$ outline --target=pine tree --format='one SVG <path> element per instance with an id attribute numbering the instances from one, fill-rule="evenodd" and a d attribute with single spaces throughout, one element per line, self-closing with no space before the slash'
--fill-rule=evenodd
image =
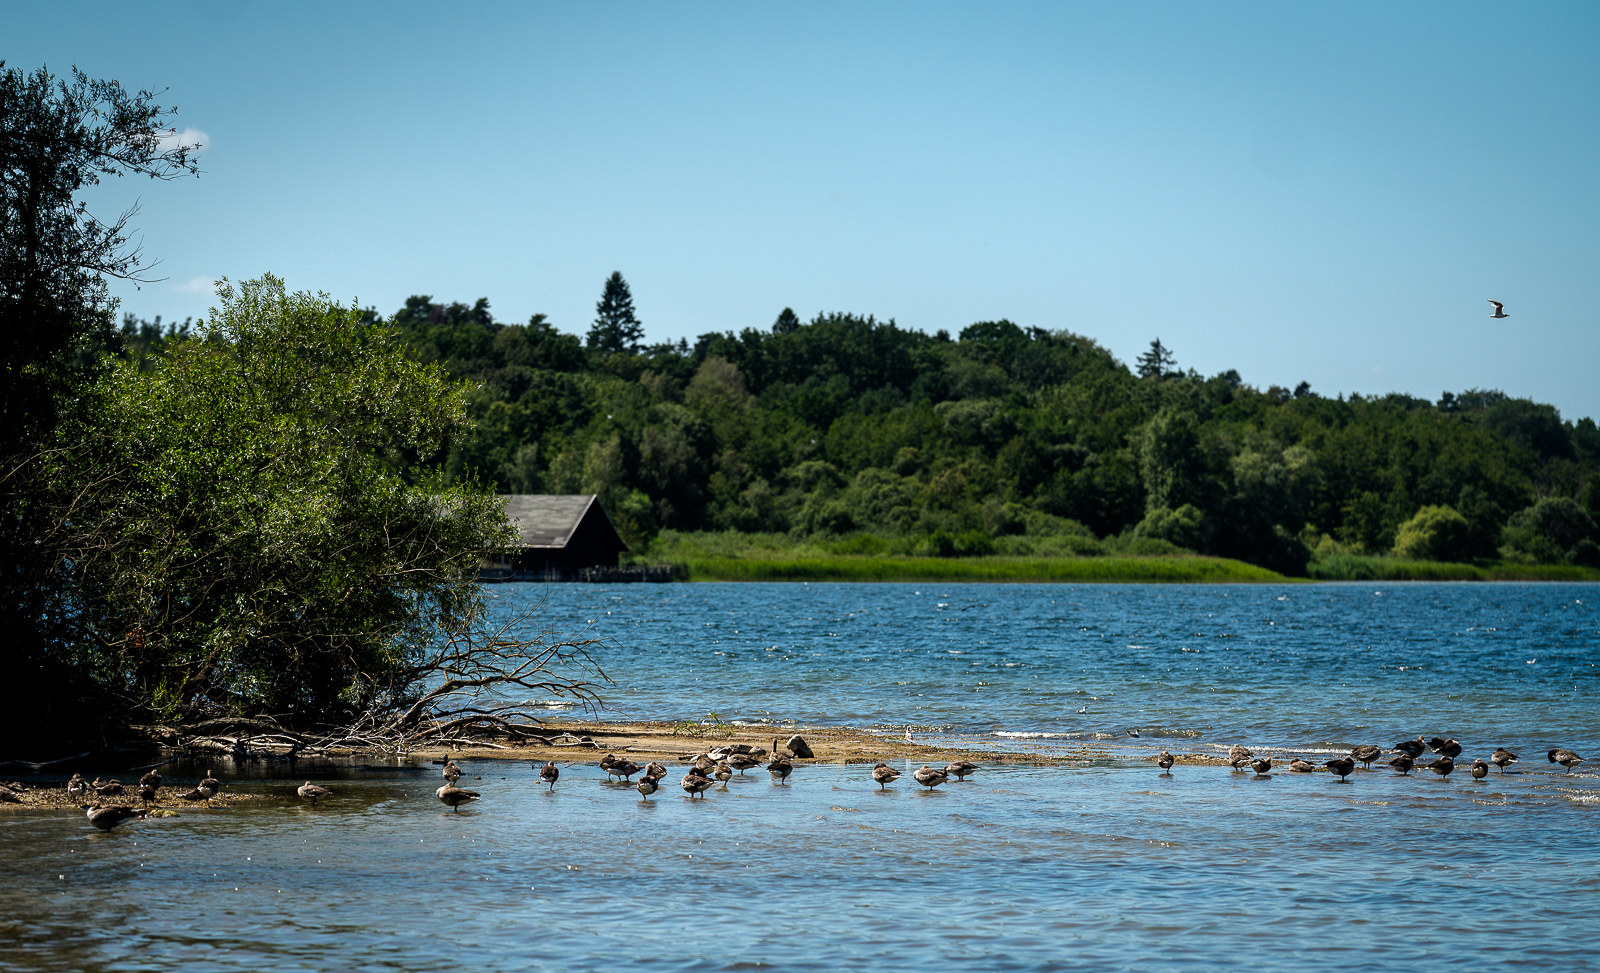
<path id="1" fill-rule="evenodd" d="M 1176 361 L 1170 350 L 1165 347 L 1158 337 L 1152 342 L 1148 351 L 1137 358 L 1137 372 L 1141 378 L 1161 378 L 1171 374 Z"/>
<path id="2" fill-rule="evenodd" d="M 602 297 L 596 307 L 597 315 L 587 335 L 587 347 L 595 351 L 614 354 L 636 352 L 643 338 L 643 325 L 636 316 L 629 286 L 619 271 L 614 271 L 606 281 Z"/>

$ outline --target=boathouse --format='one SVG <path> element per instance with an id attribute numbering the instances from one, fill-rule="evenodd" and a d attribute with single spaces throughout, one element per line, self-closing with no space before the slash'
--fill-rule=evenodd
<path id="1" fill-rule="evenodd" d="M 517 494 L 506 497 L 506 514 L 519 533 L 513 551 L 506 561 L 486 571 L 486 576 L 499 575 L 519 579 L 575 580 L 585 568 L 617 568 L 620 553 L 628 549 L 594 494 L 569 495 Z"/>

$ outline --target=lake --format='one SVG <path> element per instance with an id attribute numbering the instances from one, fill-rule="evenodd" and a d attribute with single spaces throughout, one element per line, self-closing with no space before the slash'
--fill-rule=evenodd
<path id="1" fill-rule="evenodd" d="M 336 795 L 324 806 L 243 805 L 93 831 L 76 812 L 0 816 L 9 880 L 0 890 L 0 970 L 158 970 L 184 963 L 202 968 L 642 970 L 969 970 L 1297 968 L 1592 968 L 1600 874 L 1600 705 L 1600 586 L 1383 584 L 1250 586 L 860 585 L 658 585 L 505 585 L 491 589 L 499 611 L 539 604 L 542 625 L 616 640 L 598 659 L 613 680 L 601 718 L 852 725 L 979 749 L 1070 751 L 1092 741 L 1106 756 L 1055 767 L 995 762 L 967 781 L 924 792 L 906 778 L 880 791 L 860 765 L 804 765 L 781 787 L 759 770 L 695 801 L 670 784 L 648 803 L 589 763 L 567 765 L 554 792 L 525 764 L 469 759 L 463 767 L 483 799 L 453 814 L 433 800 L 438 768 L 416 760 L 314 772 Z M 1342 783 L 1327 773 L 1256 776 L 1198 764 L 1160 775 L 1151 752 L 1220 753 L 1236 742 L 1277 754 L 1326 755 L 1361 742 L 1389 745 L 1420 734 L 1456 737 L 1466 749 L 1456 774 L 1399 776 L 1380 764 Z M 1502 745 L 1522 755 L 1509 773 L 1474 782 L 1464 765 Z M 230 789 L 288 792 L 297 779 L 234 778 Z M 1592 756 L 1569 774 L 1544 759 L 1555 745 Z M 565 716 L 562 700 L 533 701 Z"/>

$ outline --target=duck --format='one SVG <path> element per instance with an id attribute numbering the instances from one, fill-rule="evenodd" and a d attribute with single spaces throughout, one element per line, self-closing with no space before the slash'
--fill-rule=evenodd
<path id="1" fill-rule="evenodd" d="M 1297 757 L 1289 765 L 1289 769 L 1294 772 L 1306 773 L 1315 771 L 1315 765 L 1303 758 Z"/>
<path id="2" fill-rule="evenodd" d="M 1157 759 L 1157 764 L 1164 774 L 1170 774 L 1170 770 L 1175 762 L 1175 758 L 1166 750 L 1162 750 Z"/>
<path id="3" fill-rule="evenodd" d="M 1441 756 L 1424 767 L 1431 770 L 1443 778 L 1448 776 L 1454 770 L 1454 759 L 1448 756 Z"/>
<path id="4" fill-rule="evenodd" d="M 641 795 L 642 800 L 648 801 L 649 796 L 657 791 L 659 786 L 659 778 L 653 776 L 647 773 L 635 784 L 635 788 Z"/>
<path id="5" fill-rule="evenodd" d="M 700 774 L 692 767 L 680 781 L 681 787 L 692 797 L 699 796 L 703 797 L 704 792 L 714 786 L 714 781 L 710 778 Z"/>
<path id="6" fill-rule="evenodd" d="M 1426 748 L 1423 738 L 1420 734 L 1415 740 L 1407 740 L 1396 744 L 1389 752 L 1404 754 L 1414 759 L 1422 754 Z"/>
<path id="7" fill-rule="evenodd" d="M 1495 750 L 1490 759 L 1499 768 L 1501 773 L 1504 773 L 1507 766 L 1518 761 L 1518 755 L 1502 747 Z"/>
<path id="8" fill-rule="evenodd" d="M 1460 755 L 1462 747 L 1455 739 L 1445 739 L 1436 737 L 1430 744 L 1430 749 L 1446 757 L 1454 758 Z"/>
<path id="9" fill-rule="evenodd" d="M 890 767 L 886 762 L 879 761 L 872 770 L 872 779 L 880 785 L 880 790 L 885 790 L 888 784 L 897 780 L 901 775 L 900 770 Z"/>
<path id="10" fill-rule="evenodd" d="M 331 796 L 332 791 L 325 787 L 307 781 L 297 789 L 298 796 L 303 799 L 310 800 L 314 807 L 319 799 Z"/>
<path id="11" fill-rule="evenodd" d="M 1377 746 L 1364 744 L 1353 747 L 1349 754 L 1351 758 L 1361 762 L 1366 769 L 1370 769 L 1370 765 L 1382 755 L 1383 750 Z"/>
<path id="12" fill-rule="evenodd" d="M 1355 761 L 1348 757 L 1343 757 L 1327 761 L 1325 765 L 1343 781 L 1347 779 L 1348 775 L 1353 772 Z"/>
<path id="13" fill-rule="evenodd" d="M 768 772 L 775 778 L 777 783 L 784 783 L 793 770 L 792 761 L 787 757 L 779 756 L 770 761 L 767 767 Z"/>
<path id="14" fill-rule="evenodd" d="M 969 761 L 959 760 L 948 763 L 944 769 L 947 775 L 954 777 L 958 781 L 962 781 L 968 776 L 980 769 L 979 765 Z"/>
<path id="15" fill-rule="evenodd" d="M 1409 775 L 1415 763 L 1415 759 L 1410 755 L 1402 753 L 1389 762 L 1390 766 L 1403 775 Z"/>
<path id="16" fill-rule="evenodd" d="M 436 796 L 441 802 L 450 807 L 454 811 L 458 811 L 460 805 L 477 799 L 481 796 L 479 792 L 463 789 L 458 787 L 451 783 L 447 783 L 436 790 Z"/>
<path id="17" fill-rule="evenodd" d="M 126 806 L 103 806 L 96 803 L 84 806 L 88 821 L 99 830 L 109 831 L 130 818 L 137 817 L 142 819 L 146 816 L 143 810 Z"/>
<path id="18" fill-rule="evenodd" d="M 1549 762 L 1561 764 L 1569 773 L 1572 766 L 1582 762 L 1584 758 L 1569 749 L 1561 748 L 1555 748 L 1548 751 L 1547 758 Z"/>
<path id="19" fill-rule="evenodd" d="M 548 784 L 552 791 L 558 779 L 560 774 L 559 768 L 555 765 L 553 761 L 548 761 L 540 770 L 540 779 Z"/>
<path id="20" fill-rule="evenodd" d="M 1488 764 L 1481 759 L 1475 758 L 1472 763 L 1470 771 L 1473 778 L 1477 780 L 1482 780 L 1488 775 Z"/>
<path id="21" fill-rule="evenodd" d="M 912 774 L 916 782 L 931 791 L 937 786 L 946 783 L 948 779 L 948 775 L 945 771 L 933 768 L 925 764 Z"/>
<path id="22" fill-rule="evenodd" d="M 1251 766 L 1257 776 L 1266 776 L 1273 767 L 1273 761 L 1269 758 L 1256 758 L 1251 761 Z"/>

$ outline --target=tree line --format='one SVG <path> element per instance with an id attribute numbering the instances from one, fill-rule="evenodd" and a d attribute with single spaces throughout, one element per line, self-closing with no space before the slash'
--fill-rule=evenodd
<path id="1" fill-rule="evenodd" d="M 415 354 L 473 385 L 467 399 L 474 426 L 439 459 L 453 475 L 478 474 L 505 492 L 598 493 L 629 543 L 643 551 L 660 531 L 733 531 L 858 538 L 863 550 L 890 548 L 946 555 L 1023 552 L 1187 550 L 1236 558 L 1301 575 L 1311 559 L 1341 553 L 1390 554 L 1426 560 L 1598 564 L 1600 433 L 1591 417 L 1566 422 L 1552 406 L 1481 388 L 1444 394 L 1435 402 L 1406 395 L 1324 397 L 1308 386 L 1252 388 L 1233 369 L 1209 377 L 1178 367 L 1176 353 L 1156 338 L 1131 370 L 1089 337 L 997 320 L 932 335 L 856 313 L 823 313 L 806 322 L 785 307 L 769 327 L 706 333 L 695 340 L 645 346 L 626 282 L 618 272 L 607 279 L 594 322 L 582 340 L 536 313 L 525 325 L 497 322 L 485 297 L 469 305 L 414 295 L 388 319 Z"/>

